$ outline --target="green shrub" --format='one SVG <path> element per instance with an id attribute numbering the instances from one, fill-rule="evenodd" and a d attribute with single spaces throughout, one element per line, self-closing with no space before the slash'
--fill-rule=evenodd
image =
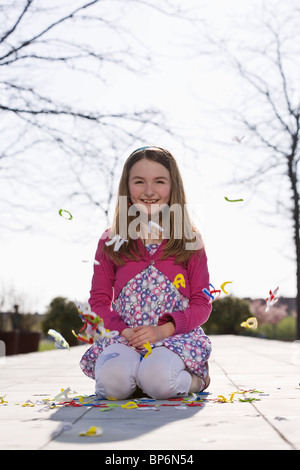
<path id="1" fill-rule="evenodd" d="M 284 340 L 288 341 L 292 341 L 296 339 L 296 318 L 291 316 L 287 316 L 278 323 L 275 326 L 275 331 L 276 339 Z"/>
<path id="2" fill-rule="evenodd" d="M 250 329 L 245 330 L 243 334 L 249 336 L 262 337 L 260 338 L 273 339 L 287 341 L 294 341 L 296 338 L 296 318 L 291 316 L 287 316 L 277 323 L 275 324 L 265 323 L 259 326 L 256 330 Z"/>
<path id="3" fill-rule="evenodd" d="M 78 340 L 72 333 L 72 328 L 77 332 L 81 329 L 83 325 L 82 321 L 79 316 L 77 308 L 74 302 L 69 301 L 65 298 L 61 297 L 55 297 L 51 302 L 47 311 L 42 321 L 42 330 L 46 335 L 49 329 L 53 329 L 60 333 L 66 340 L 70 346 L 78 344 Z"/>
<path id="4" fill-rule="evenodd" d="M 203 326 L 204 330 L 206 334 L 240 334 L 243 329 L 240 325 L 242 322 L 253 316 L 250 310 L 249 302 L 247 300 L 241 299 L 229 295 L 213 302 L 211 315 L 208 320 Z"/>
<path id="5" fill-rule="evenodd" d="M 243 335 L 257 337 L 268 339 L 275 339 L 275 332 L 276 324 L 265 323 L 261 325 L 256 329 L 245 329 L 242 333 Z"/>

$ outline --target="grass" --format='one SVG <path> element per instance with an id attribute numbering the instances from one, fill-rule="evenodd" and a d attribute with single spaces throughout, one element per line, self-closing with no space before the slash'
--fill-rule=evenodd
<path id="1" fill-rule="evenodd" d="M 287 316 L 279 322 L 277 324 L 273 325 L 266 323 L 260 326 L 255 330 L 245 329 L 243 334 L 252 336 L 256 336 L 268 339 L 273 339 L 285 341 L 292 341 L 296 340 L 296 318 L 289 316 Z"/>
<path id="2" fill-rule="evenodd" d="M 54 342 L 47 340 L 41 340 L 39 344 L 39 348 L 38 351 L 40 352 L 50 350 L 56 349 L 55 344 Z"/>

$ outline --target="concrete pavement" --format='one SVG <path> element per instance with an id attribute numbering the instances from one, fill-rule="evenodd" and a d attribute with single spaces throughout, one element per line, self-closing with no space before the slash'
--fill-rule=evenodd
<path id="1" fill-rule="evenodd" d="M 12 356 L 0 359 L 0 398 L 0 436 L 0 449 L 68 450 L 89 449 L 102 450 L 108 459 L 118 451 L 135 451 L 148 449 L 153 455 L 161 450 L 177 451 L 258 449 L 271 450 L 300 450 L 300 353 L 295 355 L 294 345 L 285 342 L 238 336 L 212 336 L 213 351 L 210 362 L 211 384 L 201 406 L 189 406 L 179 401 L 174 407 L 175 402 L 156 400 L 153 409 L 116 407 L 107 409 L 85 406 L 78 407 L 62 406 L 50 409 L 43 401 L 48 398 L 52 399 L 63 389 L 70 388 L 74 395 L 93 395 L 94 383 L 82 373 L 78 365 L 86 346 L 79 346 L 66 350 L 58 350 Z M 88 430 L 92 426 L 102 427 L 103 435 L 96 437 L 79 436 L 80 432 Z M 255 389 L 254 393 L 248 392 L 231 396 L 234 392 Z M 126 405 L 128 400 L 113 403 Z"/>

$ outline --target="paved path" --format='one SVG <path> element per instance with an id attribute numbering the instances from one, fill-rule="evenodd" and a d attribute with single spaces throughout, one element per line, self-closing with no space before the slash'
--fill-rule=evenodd
<path id="1" fill-rule="evenodd" d="M 187 407 L 181 404 L 181 408 L 161 405 L 175 403 L 168 401 L 156 401 L 156 410 L 114 408 L 104 412 L 94 407 L 62 407 L 47 409 L 37 402 L 48 397 L 53 398 L 63 389 L 69 388 L 81 395 L 94 394 L 93 381 L 83 375 L 78 366 L 78 362 L 86 347 L 82 346 L 72 347 L 71 351 L 59 350 L 0 358 L 0 394 L 7 403 L 0 404 L 0 449 L 72 450 L 79 449 L 98 449 L 109 455 L 114 451 L 151 450 L 154 454 L 160 450 L 185 451 L 224 449 L 300 450 L 300 356 L 291 343 L 228 335 L 230 336 L 212 336 L 213 351 L 210 363 L 211 383 L 209 390 L 208 401 L 204 401 L 202 407 Z M 103 433 L 100 437 L 83 437 L 78 434 L 91 426 L 101 426 Z M 228 400 L 233 392 L 254 389 L 260 391 L 255 393 L 235 394 L 230 403 L 213 401 L 221 395 Z M 257 398 L 251 402 L 241 402 L 238 398 Z M 22 406 L 27 400 L 31 401 L 36 406 Z M 70 426 L 60 431 L 62 425 Z M 124 404 L 128 401 L 122 401 L 115 404 Z"/>

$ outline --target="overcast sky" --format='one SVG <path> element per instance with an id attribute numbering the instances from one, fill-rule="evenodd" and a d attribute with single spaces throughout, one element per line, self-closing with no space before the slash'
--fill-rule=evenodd
<path id="1" fill-rule="evenodd" d="M 234 136 L 242 137 L 244 128 L 216 111 L 233 104 L 238 106 L 243 92 L 237 88 L 237 78 L 226 67 L 222 68 L 211 56 L 199 53 L 202 49 L 195 32 L 188 23 L 172 19 L 153 10 L 134 6 L 129 9 L 122 22 L 143 44 L 153 58 L 153 65 L 141 77 L 126 72 L 112 73 L 102 89 L 90 89 L 82 92 L 85 99 L 100 105 L 111 103 L 114 110 L 124 106 L 136 108 L 151 105 L 161 109 L 168 117 L 170 123 L 197 152 L 197 156 L 180 142 L 156 130 L 141 145 L 152 144 L 168 148 L 177 160 L 184 182 L 192 218 L 202 233 L 206 247 L 212 284 L 218 289 L 224 281 L 234 281 L 227 285 L 229 293 L 239 297 L 266 298 L 270 289 L 279 288 L 279 295 L 293 297 L 296 293 L 295 268 L 291 226 L 288 219 L 278 216 L 271 219 L 262 212 L 270 210 L 263 194 L 229 183 L 245 159 L 249 158 L 250 139 L 246 134 L 241 144 L 233 140 Z M 0 249 L 1 264 L 0 281 L 4 290 L 14 289 L 16 294 L 22 297 L 25 309 L 43 313 L 52 299 L 57 296 L 84 301 L 88 299 L 93 266 L 92 262 L 100 235 L 106 228 L 106 220 L 92 207 L 85 213 L 74 200 L 70 201 L 58 192 L 54 203 L 42 209 L 48 193 L 55 192 L 48 180 L 43 189 L 40 214 L 23 212 L 24 223 L 31 228 L 24 231 L 2 229 Z M 236 25 L 237 18 L 246 19 L 262 1 L 215 0 L 205 1 L 182 1 L 184 8 L 196 7 L 198 16 L 203 18 L 212 31 L 227 32 Z M 78 100 L 81 95 L 82 84 L 69 83 L 69 76 L 64 84 L 60 82 L 61 91 Z M 58 211 L 62 208 L 69 210 L 74 218 L 70 221 L 59 216 Z M 5 211 L 5 222 L 14 223 L 14 207 Z M 274 188 L 271 182 L 266 187 L 268 203 L 273 196 Z M 226 202 L 225 196 L 232 200 L 243 198 L 243 202 Z M 51 174 L 51 163 L 45 154 L 45 160 Z M 133 148 L 119 159 L 124 162 Z M 76 234 L 84 234 L 82 241 L 76 240 Z M 224 141 L 227 145 L 221 146 L 217 142 Z M 113 1 L 110 8 L 117 8 Z M 28 199 L 32 195 L 28 188 Z"/>

